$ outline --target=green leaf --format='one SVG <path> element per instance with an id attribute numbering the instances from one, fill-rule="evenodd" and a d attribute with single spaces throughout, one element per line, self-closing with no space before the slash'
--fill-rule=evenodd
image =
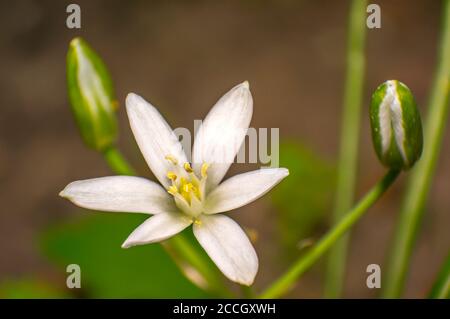
<path id="1" fill-rule="evenodd" d="M 293 141 L 286 141 L 280 144 L 280 167 L 289 167 L 290 175 L 272 191 L 272 200 L 279 213 L 278 217 L 279 221 L 280 232 L 285 245 L 295 247 L 302 240 L 312 235 L 315 229 L 323 220 L 325 215 L 331 208 L 335 177 L 335 167 L 315 153 L 303 145 Z"/>
<path id="2" fill-rule="evenodd" d="M 76 221 L 52 228 L 43 236 L 42 245 L 45 254 L 53 261 L 60 265 L 64 272 L 67 265 L 72 264 L 78 264 L 81 269 L 81 288 L 88 293 L 88 297 L 101 298 L 203 298 L 208 297 L 205 292 L 195 286 L 185 278 L 160 244 L 152 244 L 134 247 L 129 249 L 122 249 L 121 245 L 127 237 L 146 217 L 138 214 L 93 214 Z"/>

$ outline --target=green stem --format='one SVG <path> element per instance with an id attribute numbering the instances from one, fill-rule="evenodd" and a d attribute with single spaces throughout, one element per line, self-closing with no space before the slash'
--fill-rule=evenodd
<path id="1" fill-rule="evenodd" d="M 266 290 L 262 293 L 261 298 L 276 298 L 281 296 L 290 290 L 299 276 L 303 274 L 307 270 L 331 247 L 335 244 L 337 240 L 351 228 L 364 214 L 381 196 L 390 186 L 399 175 L 399 171 L 395 170 L 390 170 L 381 181 L 379 181 L 351 211 L 347 213 L 339 223 L 335 226 L 314 246 L 303 256 L 298 259 L 284 275 L 277 280 Z"/>
<path id="2" fill-rule="evenodd" d="M 179 234 L 165 241 L 165 244 L 169 253 L 173 252 L 175 260 L 182 259 L 179 263 L 184 274 L 200 287 L 202 287 L 207 290 L 218 294 L 222 297 L 230 298 L 234 297 L 230 290 L 225 286 L 221 275 L 215 266 L 205 259 L 206 256 L 198 253 L 189 240 L 183 234 Z M 197 280 L 195 273 L 191 278 L 192 272 L 185 271 L 189 269 L 185 265 L 186 262 L 191 267 L 192 267 L 202 276 L 204 280 Z"/>
<path id="3" fill-rule="evenodd" d="M 136 173 L 133 168 L 129 164 L 118 149 L 115 147 L 109 147 L 102 153 L 107 163 L 111 169 L 113 171 L 118 174 L 123 175 L 136 175 Z"/>
<path id="4" fill-rule="evenodd" d="M 247 286 L 241 285 L 241 293 L 242 291 L 243 298 L 250 299 L 254 299 L 255 297 L 254 291 L 253 290 L 251 286 Z"/>
<path id="5" fill-rule="evenodd" d="M 197 270 L 200 275 L 205 279 L 208 290 L 226 297 L 230 297 L 231 296 L 228 288 L 226 287 L 221 279 L 221 275 L 215 268 L 211 268 L 207 260 L 193 247 L 188 238 L 186 238 L 182 233 L 166 241 L 164 246 L 168 252 L 174 256 L 177 263 L 183 273 L 186 274 L 186 263 Z M 126 175 L 136 175 L 134 170 L 116 147 L 112 146 L 104 151 L 103 155 L 110 168 L 117 174 Z M 200 286 L 198 282 L 189 278 L 193 282 Z"/>
<path id="6" fill-rule="evenodd" d="M 450 253 L 447 257 L 434 285 L 428 297 L 430 298 L 437 299 L 446 299 L 450 298 Z"/>
<path id="7" fill-rule="evenodd" d="M 422 216 L 434 173 L 449 110 L 450 74 L 450 0 L 446 0 L 444 4 L 443 17 L 443 30 L 438 64 L 431 96 L 427 120 L 424 126 L 424 149 L 422 158 L 416 166 L 409 180 L 391 248 L 387 271 L 383 285 L 382 298 L 397 298 L 401 296 L 408 271 L 408 266 Z"/>
<path id="8" fill-rule="evenodd" d="M 347 65 L 343 115 L 341 126 L 340 149 L 336 194 L 333 215 L 333 223 L 336 224 L 352 206 L 354 198 L 354 192 L 356 176 L 358 143 L 359 139 L 360 119 L 364 78 L 365 61 L 364 50 L 366 27 L 366 14 L 367 0 L 353 0 L 350 9 L 350 17 L 348 29 L 347 60 Z M 329 298 L 336 298 L 340 296 L 342 288 L 345 272 L 345 265 L 349 238 L 349 234 L 346 234 L 336 243 L 330 252 L 326 271 L 325 290 L 325 296 Z"/>

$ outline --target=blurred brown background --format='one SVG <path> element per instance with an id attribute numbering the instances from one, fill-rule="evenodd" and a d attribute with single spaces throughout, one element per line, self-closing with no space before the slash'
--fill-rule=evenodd
<path id="1" fill-rule="evenodd" d="M 192 119 L 201 119 L 220 96 L 237 83 L 249 80 L 255 103 L 252 127 L 279 127 L 281 138 L 296 138 L 333 162 L 337 158 L 339 127 L 343 88 L 348 1 L 117 1 L 76 1 L 82 8 L 82 30 L 68 30 L 65 25 L 67 1 L 20 1 L 0 1 L 0 71 L 0 204 L 0 279 L 19 278 L 31 272 L 49 274 L 54 271 L 36 250 L 36 235 L 46 226 L 69 219 L 78 213 L 72 205 L 56 195 L 71 180 L 108 175 L 110 171 L 97 153 L 84 148 L 70 113 L 65 86 L 65 56 L 69 41 L 75 36 L 82 35 L 106 61 L 115 82 L 118 99 L 122 104 L 127 93 L 131 91 L 141 94 L 161 109 L 173 127 L 193 127 Z M 427 110 L 427 100 L 435 63 L 440 19 L 440 1 L 378 0 L 382 13 L 382 29 L 367 30 L 367 66 L 361 134 L 357 196 L 361 195 L 384 173 L 372 150 L 367 112 L 370 95 L 378 84 L 388 79 L 398 79 L 406 83 L 414 93 L 424 115 Z M 428 290 L 449 248 L 450 202 L 450 129 L 447 131 L 408 281 L 406 297 L 423 297 Z M 383 265 L 386 250 L 402 195 L 403 177 L 354 229 L 345 292 L 346 297 L 373 297 L 377 294 L 366 287 L 366 266 L 374 262 Z M 236 220 L 260 232 L 256 246 L 261 264 L 256 286 L 261 288 L 287 267 L 279 261 L 273 208 L 263 199 L 234 213 Z M 134 143 L 123 107 L 120 112 L 122 149 L 144 175 L 150 175 Z M 320 297 L 322 272 L 315 270 L 305 276 L 290 297 Z"/>

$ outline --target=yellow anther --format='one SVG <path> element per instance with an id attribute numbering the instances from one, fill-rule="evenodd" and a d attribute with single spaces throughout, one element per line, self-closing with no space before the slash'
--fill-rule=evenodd
<path id="1" fill-rule="evenodd" d="M 170 171 L 167 173 L 167 176 L 170 180 L 175 181 L 177 178 L 177 176 L 174 172 Z"/>
<path id="2" fill-rule="evenodd" d="M 178 160 L 173 156 L 171 155 L 167 155 L 166 154 L 165 159 L 168 160 L 171 164 L 176 165 L 178 164 Z"/>
<path id="3" fill-rule="evenodd" d="M 193 191 L 194 187 L 192 183 L 187 183 L 183 185 L 183 191 L 187 193 L 189 193 L 192 189 Z"/>
<path id="4" fill-rule="evenodd" d="M 252 243 L 256 243 L 258 241 L 259 235 L 257 230 L 253 229 L 246 228 L 245 230 L 249 238 Z"/>
<path id="5" fill-rule="evenodd" d="M 204 179 L 207 175 L 207 172 L 209 165 L 210 164 L 204 163 L 203 162 L 201 169 L 201 175 Z"/>
<path id="6" fill-rule="evenodd" d="M 198 219 L 194 219 L 193 223 L 197 225 L 201 225 L 203 223 Z"/>
<path id="7" fill-rule="evenodd" d="M 193 171 L 190 164 L 187 162 L 185 163 L 184 164 L 184 168 L 186 172 L 190 173 L 194 172 Z"/>
<path id="8" fill-rule="evenodd" d="M 174 195 L 179 192 L 178 191 L 178 190 L 176 186 L 174 185 L 173 185 L 169 187 L 167 191 L 171 194 Z"/>

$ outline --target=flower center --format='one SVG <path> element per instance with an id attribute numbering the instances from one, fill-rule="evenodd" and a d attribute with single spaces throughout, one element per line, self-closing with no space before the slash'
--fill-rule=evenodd
<path id="1" fill-rule="evenodd" d="M 173 156 L 168 155 L 165 157 L 173 166 L 173 170 L 168 171 L 166 175 L 171 181 L 171 185 L 167 189 L 168 193 L 173 196 L 176 204 L 183 212 L 193 217 L 196 217 L 202 213 L 205 194 L 208 164 L 204 163 L 202 164 L 200 178 L 197 177 L 190 164 L 186 162 L 181 166 Z"/>

